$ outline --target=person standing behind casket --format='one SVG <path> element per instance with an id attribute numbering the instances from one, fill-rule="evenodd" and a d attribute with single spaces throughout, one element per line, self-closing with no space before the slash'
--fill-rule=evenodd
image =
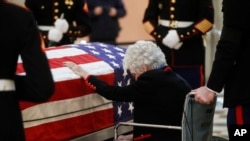
<path id="1" fill-rule="evenodd" d="M 87 14 L 84 10 L 85 2 L 84 0 L 25 0 L 25 4 L 33 13 L 45 41 L 46 47 L 51 46 L 68 44 L 72 44 L 77 38 L 78 37 L 83 37 L 87 35 L 91 32 L 91 29 L 90 20 Z"/>
<path id="2" fill-rule="evenodd" d="M 93 28 L 91 33 L 90 34 L 90 41 L 93 42 L 100 42 L 112 44 L 116 44 L 116 39 L 118 36 L 119 32 L 121 28 L 120 28 L 118 19 L 125 16 L 126 14 L 126 10 L 125 8 L 122 0 L 87 0 L 88 10 L 88 15 L 90 16 Z"/>
<path id="3" fill-rule="evenodd" d="M 150 0 L 144 14 L 143 23 L 145 29 L 156 41 L 166 56 L 167 58 L 168 64 L 174 68 L 183 68 L 181 75 L 185 78 L 189 77 L 192 75 L 192 79 L 187 79 L 194 89 L 204 84 L 204 74 L 205 54 L 205 50 L 202 35 L 206 34 L 212 27 L 214 20 L 214 11 L 213 7 L 212 0 Z M 184 74 L 189 70 L 193 68 L 199 68 L 198 73 L 193 74 L 193 73 Z M 200 80 L 193 81 L 198 78 Z"/>

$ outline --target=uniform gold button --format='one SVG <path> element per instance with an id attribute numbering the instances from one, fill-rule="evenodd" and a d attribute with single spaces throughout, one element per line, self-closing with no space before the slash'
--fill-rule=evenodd
<path id="1" fill-rule="evenodd" d="M 55 1 L 54 6 L 58 6 L 59 4 L 60 3 L 56 2 Z"/>
<path id="2" fill-rule="evenodd" d="M 190 32 L 185 33 L 188 35 L 190 35 Z"/>
<path id="3" fill-rule="evenodd" d="M 46 7 L 43 5 L 42 4 L 41 9 L 44 9 Z"/>
<path id="4" fill-rule="evenodd" d="M 172 13 L 170 16 L 171 19 L 174 19 L 175 17 Z"/>
<path id="5" fill-rule="evenodd" d="M 170 7 L 170 11 L 175 11 L 175 8 L 174 7 Z"/>
<path id="6" fill-rule="evenodd" d="M 160 2 L 158 6 L 160 10 L 163 8 L 162 2 L 161 4 Z"/>
<path id="7" fill-rule="evenodd" d="M 57 18 L 58 20 L 58 16 L 54 16 L 55 21 Z"/>

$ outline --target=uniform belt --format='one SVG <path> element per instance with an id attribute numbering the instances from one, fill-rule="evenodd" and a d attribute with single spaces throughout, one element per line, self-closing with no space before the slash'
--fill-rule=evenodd
<path id="1" fill-rule="evenodd" d="M 0 79 L 0 91 L 14 91 L 15 89 L 15 84 L 13 80 L 9 79 Z"/>
<path id="2" fill-rule="evenodd" d="M 43 31 L 48 31 L 53 28 L 55 27 L 53 26 L 49 26 L 43 25 L 39 25 L 38 28 Z"/>
<path id="3" fill-rule="evenodd" d="M 170 20 L 164 20 L 162 19 L 159 21 L 160 25 L 173 28 L 184 28 L 189 26 L 193 24 L 193 22 L 191 21 L 184 21 Z"/>

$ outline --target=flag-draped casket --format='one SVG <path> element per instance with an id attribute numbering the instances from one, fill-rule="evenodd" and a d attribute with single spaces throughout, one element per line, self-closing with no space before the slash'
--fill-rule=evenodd
<path id="1" fill-rule="evenodd" d="M 126 49 L 115 46 L 99 43 L 87 43 L 85 44 L 76 44 L 47 48 L 46 51 L 56 87 L 54 94 L 48 101 L 40 103 L 36 103 L 24 101 L 19 102 L 22 111 L 24 127 L 27 141 L 56 141 L 67 140 L 95 132 L 102 129 L 112 126 L 117 122 L 122 121 L 126 121 L 132 119 L 133 103 L 115 102 L 108 100 L 99 95 L 85 84 L 85 81 L 75 74 L 69 69 L 63 66 L 63 61 L 72 61 L 80 65 L 87 70 L 91 74 L 98 76 L 101 79 L 112 85 L 124 86 L 127 85 L 133 81 L 130 76 L 123 76 L 122 61 Z M 25 75 L 25 71 L 23 70 L 21 58 L 18 60 L 17 74 L 21 75 Z"/>

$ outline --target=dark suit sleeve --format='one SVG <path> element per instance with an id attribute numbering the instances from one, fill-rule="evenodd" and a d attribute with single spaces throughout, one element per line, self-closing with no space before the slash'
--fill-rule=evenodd
<path id="1" fill-rule="evenodd" d="M 146 75 L 142 76 L 136 81 L 127 86 L 119 87 L 121 86 L 112 86 L 101 80 L 98 77 L 94 76 L 89 76 L 87 80 L 88 83 L 87 84 L 95 90 L 96 90 L 97 93 L 110 100 L 127 102 L 134 101 L 150 101 L 153 93 L 155 92 L 155 89 L 157 89 L 158 85 L 157 85 L 151 81 L 152 79 L 150 75 Z"/>
<path id="2" fill-rule="evenodd" d="M 208 80 L 207 86 L 211 89 L 218 92 L 221 92 L 226 82 L 230 79 L 230 81 L 234 81 L 234 75 L 238 73 L 239 72 L 235 72 L 235 68 L 239 67 L 239 63 L 243 60 L 247 60 L 245 58 L 239 61 L 239 57 L 246 56 L 241 54 L 243 49 L 246 46 L 242 46 L 242 40 L 243 36 L 242 32 L 232 32 L 232 30 L 229 30 L 225 25 L 222 30 L 222 33 L 219 41 L 216 48 L 215 58 L 212 67 L 211 73 Z M 246 66 L 242 64 L 241 64 L 241 66 Z"/>
<path id="3" fill-rule="evenodd" d="M 123 87 L 116 86 L 112 86 L 108 84 L 104 81 L 101 80 L 97 77 L 92 75 L 88 77 L 87 81 L 90 87 L 92 87 L 97 93 L 106 98 L 110 100 L 118 101 L 122 101 L 127 102 L 136 100 L 135 99 L 136 94 L 136 90 L 134 86 L 134 85 L 127 86 Z"/>
<path id="4" fill-rule="evenodd" d="M 84 9 L 85 1 L 83 0 L 75 0 L 76 4 L 73 4 L 76 6 L 74 14 L 75 18 L 74 17 L 76 24 L 77 25 L 72 25 L 72 24 L 70 25 L 69 30 L 68 32 L 69 36 L 78 37 L 83 37 L 87 35 L 91 32 L 91 22 L 89 17 L 86 11 L 84 11 Z M 73 16 L 72 14 L 71 16 Z"/>
<path id="5" fill-rule="evenodd" d="M 19 23 L 20 25 L 24 27 L 23 34 L 24 35 L 20 37 L 21 44 L 20 42 L 20 47 L 21 57 L 23 62 L 23 66 L 25 70 L 26 74 L 23 76 L 17 75 L 15 79 L 16 87 L 16 89 L 19 99 L 23 100 L 34 101 L 42 101 L 46 100 L 53 94 L 54 88 L 54 83 L 51 72 L 49 66 L 47 58 L 43 49 L 42 50 L 41 38 L 33 17 L 30 12 L 23 17 L 23 23 Z"/>

